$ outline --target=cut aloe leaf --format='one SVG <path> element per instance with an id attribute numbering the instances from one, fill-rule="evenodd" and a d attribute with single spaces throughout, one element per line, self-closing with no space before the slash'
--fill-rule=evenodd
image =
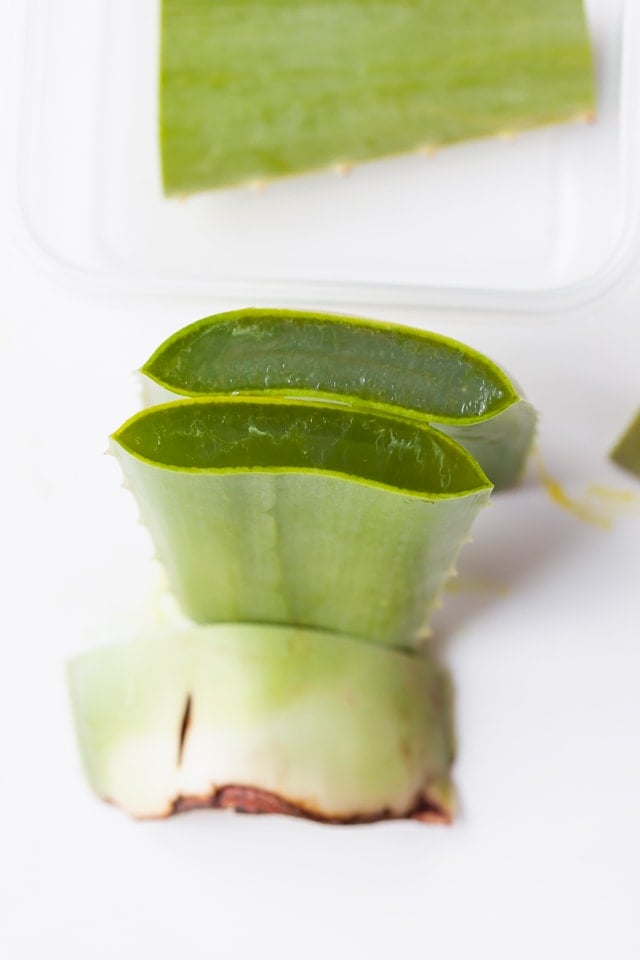
<path id="1" fill-rule="evenodd" d="M 418 422 L 343 406 L 266 397 L 260 399 L 219 397 L 171 403 L 140 412 L 114 434 L 113 445 L 175 592 L 186 613 L 198 622 L 245 622 L 284 623 L 354 635 L 382 644 L 413 647 L 426 635 L 428 618 L 479 509 L 486 503 L 492 486 L 470 455 L 454 441 Z"/>
<path id="2" fill-rule="evenodd" d="M 162 0 L 160 134 L 164 188 L 167 194 L 183 194 L 340 164 L 348 165 L 377 157 L 547 124 L 591 114 L 595 106 L 592 60 L 582 0 L 422 0 L 371 4 L 368 0 L 325 0 L 321 3 L 255 0 L 240 3 L 221 0 Z"/>
<path id="3" fill-rule="evenodd" d="M 640 479 L 640 410 L 610 454 L 611 459 L 620 466 Z"/>
<path id="4" fill-rule="evenodd" d="M 230 393 L 238 395 L 269 395 L 338 401 L 354 406 L 362 403 L 383 413 L 422 418 L 449 434 L 468 449 L 497 488 L 508 486 L 520 478 L 535 430 L 536 414 L 513 383 L 497 365 L 467 346 L 444 337 L 411 328 L 348 317 L 270 309 L 248 309 L 211 316 L 187 326 L 166 340 L 142 368 L 147 403 L 162 402 L 176 396 L 191 397 Z"/>
<path id="5" fill-rule="evenodd" d="M 281 627 L 236 624 L 194 628 L 185 633 L 104 648 L 75 658 L 68 666 L 68 678 L 79 745 L 87 778 L 96 793 L 137 817 L 160 817 L 194 807 L 233 807 L 246 810 L 292 813 L 321 820 L 352 822 L 411 816 L 446 821 L 452 816 L 452 792 L 448 774 L 453 754 L 448 679 L 430 659 L 380 648 L 345 637 Z"/>

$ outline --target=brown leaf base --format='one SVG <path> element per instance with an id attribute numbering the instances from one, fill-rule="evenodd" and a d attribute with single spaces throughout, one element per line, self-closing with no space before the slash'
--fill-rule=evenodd
<path id="1" fill-rule="evenodd" d="M 375 814 L 357 815 L 343 818 L 328 816 L 319 811 L 289 801 L 271 792 L 247 786 L 235 785 L 227 785 L 214 790 L 209 796 L 180 796 L 176 798 L 166 816 L 198 809 L 231 809 L 239 813 L 252 814 L 277 814 L 293 816 L 327 824 L 346 825 L 364 824 L 395 819 L 411 819 L 426 823 L 449 825 L 452 819 L 450 812 L 422 797 L 409 812 L 399 816 L 384 808 Z"/>

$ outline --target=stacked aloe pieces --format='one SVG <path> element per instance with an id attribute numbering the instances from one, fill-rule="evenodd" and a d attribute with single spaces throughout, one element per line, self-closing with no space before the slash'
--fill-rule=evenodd
<path id="1" fill-rule="evenodd" d="M 487 503 L 492 487 L 513 484 L 521 473 L 535 426 L 535 414 L 503 372 L 487 359 L 458 343 L 416 330 L 355 319 L 271 310 L 246 310 L 210 317 L 183 329 L 164 343 L 142 369 L 146 407 L 113 434 L 112 444 L 191 628 L 85 654 L 69 664 L 69 683 L 81 752 L 89 781 L 99 795 L 139 817 L 161 816 L 196 806 L 293 813 L 336 823 L 407 817 L 449 821 L 453 807 L 450 772 L 453 750 L 448 679 L 426 648 L 429 619 L 477 513 Z"/>

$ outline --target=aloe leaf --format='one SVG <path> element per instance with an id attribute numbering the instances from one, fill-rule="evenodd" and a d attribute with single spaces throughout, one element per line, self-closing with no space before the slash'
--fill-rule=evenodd
<path id="1" fill-rule="evenodd" d="M 220 397 L 176 402 L 143 410 L 113 435 L 113 446 L 154 540 L 174 590 L 186 613 L 197 622 L 244 622 L 285 623 L 358 636 L 380 644 L 414 647 L 425 637 L 429 616 L 479 509 L 486 503 L 492 486 L 473 459 L 455 442 L 419 422 L 327 403 L 296 402 L 275 397 L 247 398 Z"/>
<path id="2" fill-rule="evenodd" d="M 571 119 L 594 111 L 594 87 L 592 59 L 582 0 L 424 0 L 370 4 L 369 0 L 324 0 L 320 3 L 279 0 L 163 0 L 160 84 L 160 139 L 165 193 L 184 194 L 228 185 L 282 176 L 338 164 L 351 164 L 377 157 Z"/>
<path id="3" fill-rule="evenodd" d="M 338 401 L 354 406 L 362 403 L 383 413 L 424 419 L 453 437 L 470 451 L 497 489 L 514 483 L 521 475 L 535 430 L 536 414 L 515 385 L 498 366 L 473 349 L 448 338 L 407 327 L 348 317 L 270 309 L 246 309 L 207 317 L 178 331 L 161 345 L 142 368 L 147 403 L 162 402 L 176 396 L 203 396 L 221 393 L 280 396 Z"/>
<path id="4" fill-rule="evenodd" d="M 616 444 L 610 455 L 611 459 L 620 466 L 640 479 L 640 410 Z"/>
<path id="5" fill-rule="evenodd" d="M 453 799 L 448 773 L 453 753 L 448 679 L 430 659 L 381 648 L 346 637 L 284 627 L 238 624 L 191 628 L 185 632 L 101 649 L 80 656 L 68 664 L 68 679 L 78 739 L 87 779 L 96 793 L 138 817 L 158 817 L 199 806 L 231 806 L 243 809 L 292 813 L 324 820 L 349 822 L 411 816 L 448 821 Z"/>

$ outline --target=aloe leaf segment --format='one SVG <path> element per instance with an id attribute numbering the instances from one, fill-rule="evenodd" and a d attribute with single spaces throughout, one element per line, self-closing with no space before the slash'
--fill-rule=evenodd
<path id="1" fill-rule="evenodd" d="M 452 799 L 449 771 L 453 751 L 448 680 L 431 660 L 381 648 L 346 637 L 281 627 L 236 624 L 195 627 L 189 631 L 105 648 L 79 656 L 68 665 L 68 680 L 82 759 L 90 786 L 101 796 L 138 817 L 158 817 L 193 806 L 214 806 L 228 786 L 264 790 L 302 814 L 320 819 L 351 821 L 430 814 L 446 821 L 451 815 Z"/>
<path id="2" fill-rule="evenodd" d="M 487 501 L 492 486 L 472 458 L 451 439 L 419 423 L 329 404 L 296 403 L 278 398 L 213 398 L 185 401 L 148 409 L 127 422 L 113 437 L 114 448 L 183 608 L 196 622 L 255 622 L 284 623 L 354 635 L 381 644 L 414 648 L 423 639 L 431 611 L 477 513 Z"/>
<path id="3" fill-rule="evenodd" d="M 516 481 L 522 472 L 535 427 L 536 415 L 504 372 L 483 355 L 451 339 L 407 327 L 347 317 L 268 309 L 248 309 L 211 316 L 185 327 L 163 343 L 142 368 L 147 403 L 162 402 L 174 396 L 192 397 L 229 393 L 236 395 L 277 395 L 294 398 L 323 399 L 426 420 L 467 447 L 498 489 Z"/>
<path id="4" fill-rule="evenodd" d="M 372 3 L 368 0 L 295 0 L 162 0 L 160 92 L 160 140 L 165 193 L 179 195 L 250 181 L 262 180 L 340 164 L 351 164 L 377 157 L 571 119 L 594 110 L 593 65 L 582 0 L 422 0 Z"/>

